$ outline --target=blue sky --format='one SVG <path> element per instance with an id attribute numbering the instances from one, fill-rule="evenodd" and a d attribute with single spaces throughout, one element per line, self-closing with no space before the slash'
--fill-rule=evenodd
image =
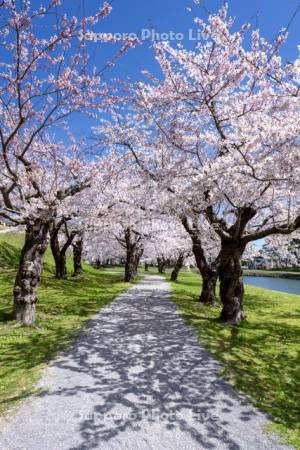
<path id="1" fill-rule="evenodd" d="M 197 30 L 193 21 L 194 16 L 206 18 L 208 14 L 216 12 L 223 4 L 225 0 L 198 0 L 200 4 L 196 6 L 193 0 L 110 0 L 113 7 L 112 13 L 104 20 L 98 23 L 96 27 L 91 27 L 91 31 L 111 33 L 134 33 L 139 35 L 143 29 L 152 29 L 159 33 L 182 33 L 185 37 L 184 43 L 188 48 L 196 44 L 188 40 L 189 29 Z M 293 60 L 298 54 L 297 44 L 300 44 L 300 0 L 228 0 L 230 15 L 236 17 L 236 28 L 246 22 L 251 22 L 253 27 L 258 26 L 267 40 L 272 41 L 280 29 L 288 25 L 295 12 L 299 9 L 291 24 L 289 31 L 289 38 L 282 51 L 282 55 L 285 60 Z M 143 78 L 142 71 L 146 69 L 160 77 L 160 71 L 153 55 L 151 40 L 146 40 L 135 48 L 129 51 L 119 59 L 115 67 L 105 72 L 103 76 L 108 80 L 113 77 L 123 79 L 139 80 Z M 61 9 L 69 15 L 91 15 L 102 5 L 104 0 L 61 0 Z M 89 42 L 89 50 L 92 55 L 92 65 L 100 70 L 115 53 L 119 47 L 109 43 L 99 43 Z M 42 3 L 47 4 L 49 0 L 31 0 L 32 7 L 36 8 Z M 53 18 L 45 18 L 49 23 L 53 22 Z M 173 41 L 174 46 L 178 43 Z M 189 7 L 193 11 L 188 11 Z"/>
<path id="2" fill-rule="evenodd" d="M 193 0 L 110 0 L 113 7 L 111 15 L 92 29 L 97 32 L 128 33 L 134 33 L 139 34 L 142 29 L 153 29 L 160 33 L 167 33 L 171 31 L 178 33 L 183 33 L 187 38 L 189 29 L 194 27 L 193 17 L 198 16 L 203 18 L 207 17 L 208 12 L 216 12 L 223 4 L 225 0 L 200 0 L 200 5 L 195 5 Z M 257 25 L 268 40 L 272 40 L 281 28 L 287 25 L 300 4 L 300 0 L 229 0 L 229 7 L 230 15 L 236 17 L 237 26 L 250 21 L 253 26 Z M 150 41 L 144 41 L 143 44 L 131 51 L 118 62 L 117 67 L 105 74 L 108 79 L 111 75 L 125 79 L 129 77 L 135 80 L 140 78 L 142 69 L 146 69 L 159 74 L 158 67 L 153 57 Z M 63 10 L 69 14 L 81 15 L 84 13 L 89 15 L 96 11 L 104 0 L 61 0 Z M 293 59 L 298 53 L 297 46 L 300 42 L 300 10 L 292 22 L 289 32 L 289 39 L 281 54 L 287 59 Z M 110 44 L 98 44 L 90 43 L 90 49 L 94 55 L 93 64 L 101 69 L 108 56 L 112 56 L 116 48 Z M 36 7 L 48 0 L 31 0 L 32 5 Z M 186 38 L 186 46 L 192 45 Z M 188 6 L 192 8 L 191 12 L 187 11 Z"/>
<path id="3" fill-rule="evenodd" d="M 193 0 L 112 0 L 113 10 L 109 17 L 97 25 L 97 31 L 125 33 L 137 33 L 146 28 L 153 28 L 160 33 L 172 31 L 176 33 L 183 33 L 187 38 L 189 28 L 193 27 L 193 17 L 197 15 L 203 18 L 207 17 L 208 12 L 216 12 L 223 3 L 223 0 L 209 0 L 201 1 L 199 6 L 194 5 Z M 281 28 L 288 24 L 299 4 L 300 0 L 230 0 L 229 5 L 230 15 L 237 17 L 237 25 L 250 21 L 254 26 L 258 25 L 267 39 L 272 40 Z M 153 58 L 150 41 L 145 41 L 142 45 L 125 55 L 118 63 L 117 67 L 111 72 L 121 78 L 130 77 L 134 79 L 138 79 L 142 70 L 147 69 L 158 74 L 157 66 Z M 293 59 L 298 53 L 297 46 L 300 42 L 300 11 L 292 22 L 289 32 L 289 40 L 282 52 L 285 59 Z M 89 0 L 64 0 L 62 5 L 66 10 L 74 12 L 74 8 L 79 8 L 89 14 L 97 7 L 98 2 Z M 94 48 L 95 55 L 93 61 L 95 65 L 100 66 L 105 60 L 106 55 L 111 54 L 112 50 L 111 44 L 91 44 Z M 192 7 L 192 12 L 187 11 L 187 7 Z"/>
<path id="4" fill-rule="evenodd" d="M 133 33 L 138 34 L 144 29 L 153 29 L 159 33 L 183 33 L 186 38 L 184 42 L 186 46 L 193 46 L 195 42 L 188 42 L 189 28 L 196 30 L 193 20 L 195 16 L 206 18 L 209 13 L 217 12 L 224 2 L 223 0 L 209 0 L 201 1 L 199 5 L 195 5 L 193 0 L 111 0 L 113 10 L 109 17 L 90 29 L 96 32 L 125 33 Z M 287 26 L 300 3 L 300 0 L 229 0 L 229 15 L 236 17 L 236 28 L 246 22 L 250 22 L 261 29 L 262 33 L 268 40 L 272 40 L 281 28 Z M 145 69 L 160 77 L 160 70 L 154 58 L 150 39 L 123 55 L 114 68 L 104 73 L 104 78 L 108 80 L 112 77 L 135 80 L 143 79 L 142 72 Z M 62 8 L 69 14 L 75 14 L 80 16 L 93 14 L 104 1 L 90 0 L 62 0 Z M 111 44 L 89 42 L 89 50 L 92 55 L 92 64 L 99 69 L 116 53 L 117 47 Z M 282 52 L 282 56 L 288 60 L 295 58 L 298 54 L 297 46 L 300 42 L 300 10 L 293 21 L 289 30 L 289 38 Z M 79 133 L 83 132 L 86 124 L 84 119 L 79 121 L 75 119 L 77 123 L 76 128 Z M 33 7 L 39 5 L 41 0 L 32 0 Z M 187 8 L 192 8 L 191 13 Z"/>

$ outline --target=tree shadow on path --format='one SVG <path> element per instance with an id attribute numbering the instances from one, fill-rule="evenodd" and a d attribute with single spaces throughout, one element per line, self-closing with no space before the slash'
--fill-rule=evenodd
<path id="1" fill-rule="evenodd" d="M 39 396 L 40 406 L 36 407 L 35 414 L 41 409 L 47 408 L 47 414 L 41 419 L 46 433 L 55 424 L 55 414 L 64 419 L 62 435 L 59 448 L 72 450 L 129 448 L 136 449 L 226 449 L 231 450 L 258 449 L 280 449 L 285 447 L 268 439 L 260 430 L 266 421 L 265 416 L 255 410 L 245 398 L 239 398 L 228 384 L 218 377 L 220 366 L 198 343 L 193 330 L 185 324 L 171 300 L 167 283 L 156 277 L 146 279 L 100 312 L 70 350 L 59 358 L 53 365 L 51 374 L 44 382 L 50 389 Z M 64 433 L 69 435 L 68 445 L 64 443 Z"/>

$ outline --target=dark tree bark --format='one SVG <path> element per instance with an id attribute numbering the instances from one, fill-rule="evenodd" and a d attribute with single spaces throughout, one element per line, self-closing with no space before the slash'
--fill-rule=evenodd
<path id="1" fill-rule="evenodd" d="M 33 224 L 28 224 L 26 228 L 25 241 L 21 254 L 19 267 L 15 281 L 14 290 L 14 319 L 24 325 L 32 325 L 35 321 L 35 315 L 37 299 L 37 287 L 39 283 L 43 267 L 43 260 L 48 244 L 48 240 L 50 224 L 40 219 L 36 219 Z"/>
<path id="2" fill-rule="evenodd" d="M 202 288 L 200 296 L 200 302 L 206 304 L 214 306 L 217 305 L 216 294 L 216 286 L 218 278 L 218 270 L 208 269 L 207 270 L 203 269 L 201 274 L 202 276 Z"/>
<path id="3" fill-rule="evenodd" d="M 61 252 L 59 244 L 58 236 L 55 236 L 51 235 L 50 241 L 50 245 L 55 264 L 55 277 L 59 279 L 66 279 L 67 277 L 66 257 L 66 253 L 65 252 Z"/>
<path id="4" fill-rule="evenodd" d="M 137 274 L 139 263 L 143 253 L 142 249 L 129 248 L 127 252 L 127 257 L 125 265 L 125 274 L 124 281 L 127 282 L 132 282 L 135 278 Z"/>
<path id="5" fill-rule="evenodd" d="M 68 232 L 66 222 L 65 220 L 62 220 L 56 224 L 53 224 L 50 234 L 50 245 L 55 264 L 55 277 L 58 279 L 66 279 L 67 277 L 66 254 L 68 249 L 72 243 L 76 235 L 76 231 Z M 65 227 L 65 231 L 66 239 L 64 244 L 60 246 L 59 239 L 59 233 L 63 225 Z"/>
<path id="6" fill-rule="evenodd" d="M 158 272 L 161 274 L 165 274 L 167 263 L 168 265 L 168 260 L 162 256 L 161 256 L 157 258 Z"/>
<path id="7" fill-rule="evenodd" d="M 60 279 L 64 279 L 67 278 L 66 257 L 66 256 L 65 252 L 61 252 L 58 236 L 59 229 L 55 228 L 51 233 L 50 238 L 50 246 L 54 260 L 55 264 L 55 274 L 56 278 Z"/>
<path id="8" fill-rule="evenodd" d="M 231 325 L 237 325 L 246 318 L 243 308 L 244 287 L 241 260 L 247 244 L 251 240 L 247 234 L 243 236 L 248 223 L 256 214 L 256 210 L 247 206 L 236 210 L 236 220 L 231 226 L 227 226 L 226 222 L 215 215 L 212 207 L 207 208 L 207 216 L 211 223 L 215 228 L 221 239 L 221 246 L 219 272 L 220 282 L 220 296 L 223 307 L 221 314 L 221 319 L 225 322 Z"/>
<path id="9" fill-rule="evenodd" d="M 149 269 L 149 264 L 147 263 L 146 262 L 144 267 L 146 272 L 147 271 L 148 273 Z"/>
<path id="10" fill-rule="evenodd" d="M 134 279 L 136 277 L 140 260 L 143 254 L 143 249 L 141 245 L 141 237 L 135 233 L 128 227 L 125 231 L 124 240 L 119 240 L 126 249 L 126 256 L 125 271 L 124 282 L 132 282 Z"/>
<path id="11" fill-rule="evenodd" d="M 81 277 L 83 274 L 82 263 L 83 243 L 83 238 L 81 234 L 72 245 L 73 247 L 73 263 L 74 271 L 72 275 L 72 277 Z"/>
<path id="12" fill-rule="evenodd" d="M 171 281 L 177 281 L 179 273 L 182 268 L 184 263 L 185 257 L 184 253 L 180 253 L 176 261 L 173 269 L 171 275 Z"/>
<path id="13" fill-rule="evenodd" d="M 223 306 L 221 314 L 221 319 L 226 322 L 233 325 L 237 325 L 246 318 L 243 308 L 244 287 L 243 278 L 243 273 L 241 263 L 242 255 L 245 249 L 245 245 L 241 242 L 230 241 L 223 243 L 222 244 L 220 267 L 219 271 L 220 283 L 220 296 Z"/>
<path id="14" fill-rule="evenodd" d="M 197 267 L 202 277 L 202 289 L 200 295 L 199 301 L 204 304 L 213 306 L 217 305 L 216 294 L 216 284 L 218 279 L 219 261 L 219 255 L 213 263 L 209 264 L 205 256 L 201 240 L 200 232 L 195 224 L 191 225 L 189 224 L 188 220 L 185 216 L 182 220 L 183 225 L 190 236 L 192 240 L 192 248 L 194 256 L 196 261 Z"/>

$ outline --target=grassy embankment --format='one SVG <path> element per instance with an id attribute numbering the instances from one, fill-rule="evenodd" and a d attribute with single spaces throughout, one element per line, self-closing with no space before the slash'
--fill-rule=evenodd
<path id="1" fill-rule="evenodd" d="M 10 233 L 8 234 L 0 234 L 0 414 L 5 412 L 19 400 L 24 398 L 32 393 L 41 369 L 57 352 L 62 350 L 71 342 L 87 320 L 112 299 L 128 288 L 128 284 L 122 283 L 122 271 L 97 271 L 86 265 L 84 280 L 69 279 L 61 281 L 54 279 L 54 264 L 49 250 L 46 255 L 42 280 L 39 290 L 39 301 L 37 307 L 37 328 L 16 327 L 11 315 L 12 307 L 12 289 L 20 251 L 23 241 L 23 235 L 18 233 Z M 68 261 L 69 271 L 71 271 L 71 261 Z"/>
<path id="2" fill-rule="evenodd" d="M 252 270 L 248 269 L 244 270 L 244 274 L 250 276 L 257 276 L 277 278 L 295 279 L 300 280 L 300 270 L 297 268 L 293 269 L 287 270 L 282 269 L 260 270 Z"/>
<path id="3" fill-rule="evenodd" d="M 299 400 L 300 386 L 300 296 L 271 291 L 246 285 L 245 306 L 248 318 L 242 325 L 236 328 L 231 328 L 223 325 L 218 319 L 220 311 L 218 308 L 211 308 L 200 305 L 198 301 L 200 285 L 199 275 L 182 272 L 177 283 L 171 283 L 174 298 L 178 308 L 183 314 L 185 319 L 195 327 L 200 340 L 224 365 L 224 376 L 241 391 L 250 395 L 254 404 L 262 410 L 272 415 L 275 422 L 274 428 L 285 436 L 296 448 L 300 449 L 300 404 Z"/>

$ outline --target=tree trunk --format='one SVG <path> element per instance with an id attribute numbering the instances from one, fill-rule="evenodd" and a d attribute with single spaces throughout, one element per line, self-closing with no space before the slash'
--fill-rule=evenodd
<path id="1" fill-rule="evenodd" d="M 135 233 L 134 233 L 130 227 L 125 230 L 125 235 L 122 241 L 122 245 L 126 248 L 126 253 L 125 272 L 124 281 L 129 282 L 133 281 L 137 274 L 139 264 L 141 258 L 143 254 L 143 249 L 140 242 L 142 238 Z"/>
<path id="2" fill-rule="evenodd" d="M 136 250 L 135 254 L 135 258 L 134 262 L 135 266 L 135 276 L 136 276 L 138 272 L 138 268 L 140 263 L 141 258 L 144 252 L 143 248 L 138 247 Z"/>
<path id="3" fill-rule="evenodd" d="M 179 273 L 183 266 L 184 260 L 184 255 L 181 254 L 177 259 L 175 265 L 171 274 L 171 281 L 177 281 Z"/>
<path id="4" fill-rule="evenodd" d="M 126 260 L 125 267 L 125 272 L 124 281 L 126 282 L 130 282 L 134 279 L 135 275 L 135 272 L 133 264 L 131 258 L 128 259 L 130 260 Z"/>
<path id="5" fill-rule="evenodd" d="M 158 268 L 158 272 L 161 274 L 165 274 L 165 273 L 167 262 L 164 257 L 158 257 L 157 260 Z"/>
<path id="6" fill-rule="evenodd" d="M 246 247 L 239 242 L 232 240 L 221 243 L 222 244 L 219 275 L 220 279 L 220 295 L 223 307 L 221 314 L 221 319 L 226 322 L 233 325 L 237 325 L 246 318 L 243 308 L 244 287 L 243 278 L 243 273 L 241 263 L 241 257 Z"/>
<path id="7" fill-rule="evenodd" d="M 186 216 L 182 219 L 182 223 L 184 227 L 189 234 L 192 240 L 192 248 L 196 263 L 199 271 L 202 277 L 202 289 L 200 295 L 199 301 L 204 304 L 213 306 L 217 304 L 216 295 L 216 285 L 218 277 L 219 257 L 217 257 L 213 263 L 209 264 L 206 258 L 204 250 L 202 246 L 201 237 L 200 233 L 196 226 L 190 225 Z"/>
<path id="8" fill-rule="evenodd" d="M 143 253 L 143 249 L 138 248 L 137 249 L 135 244 L 132 244 L 127 247 L 127 256 L 125 266 L 125 274 L 124 281 L 127 282 L 132 282 L 136 276 L 137 275 L 139 263 Z"/>
<path id="9" fill-rule="evenodd" d="M 208 270 L 202 270 L 202 288 L 200 296 L 200 302 L 204 304 L 215 306 L 217 304 L 216 295 L 216 285 L 218 277 L 218 273 L 217 271 L 206 269 Z"/>
<path id="10" fill-rule="evenodd" d="M 24 325 L 32 325 L 35 321 L 35 314 L 37 299 L 37 287 L 39 283 L 43 267 L 43 260 L 48 244 L 48 236 L 50 224 L 48 222 L 44 222 L 40 219 L 36 219 L 33 224 L 28 224 L 26 230 L 25 239 L 25 243 L 21 252 L 19 268 L 17 274 L 14 287 L 14 319 Z"/>
<path id="11" fill-rule="evenodd" d="M 127 256 L 125 266 L 125 276 L 124 281 L 127 282 L 132 282 L 136 275 L 136 264 L 134 250 L 134 246 L 129 246 L 131 247 L 127 249 Z"/>
<path id="12" fill-rule="evenodd" d="M 148 273 L 149 269 L 149 264 L 147 263 L 145 263 L 145 271 L 147 271 Z"/>
<path id="13" fill-rule="evenodd" d="M 73 277 L 78 277 L 82 276 L 83 272 L 82 265 L 83 242 L 83 238 L 79 238 L 73 245 L 73 260 L 74 272 L 72 276 Z"/>
<path id="14" fill-rule="evenodd" d="M 56 278 L 61 279 L 66 279 L 67 277 L 67 272 L 66 259 L 66 255 L 65 253 L 61 253 L 59 256 L 58 264 L 56 268 Z"/>
<path id="15" fill-rule="evenodd" d="M 216 295 L 216 285 L 218 277 L 218 268 L 217 259 L 216 262 L 215 267 L 213 267 L 207 263 L 201 244 L 198 239 L 193 238 L 193 252 L 195 257 L 196 263 L 202 278 L 202 287 L 200 295 L 199 301 L 204 304 L 214 306 L 217 304 Z"/>
<path id="16" fill-rule="evenodd" d="M 61 250 L 59 245 L 58 232 L 53 232 L 55 233 L 51 233 L 50 240 L 50 245 L 55 264 L 55 277 L 58 279 L 66 279 L 67 277 L 66 256 L 66 252 L 62 251 Z"/>
<path id="17" fill-rule="evenodd" d="M 56 268 L 55 273 L 56 278 L 61 279 L 67 279 L 67 274 L 66 255 L 68 248 L 69 248 L 78 232 L 74 230 L 70 233 L 69 233 L 66 220 L 62 219 L 59 223 L 53 223 L 50 235 L 50 245 L 53 256 L 55 263 Z M 64 244 L 60 245 L 59 238 L 59 233 L 62 227 L 64 226 L 65 233 L 64 231 L 65 240 Z"/>

